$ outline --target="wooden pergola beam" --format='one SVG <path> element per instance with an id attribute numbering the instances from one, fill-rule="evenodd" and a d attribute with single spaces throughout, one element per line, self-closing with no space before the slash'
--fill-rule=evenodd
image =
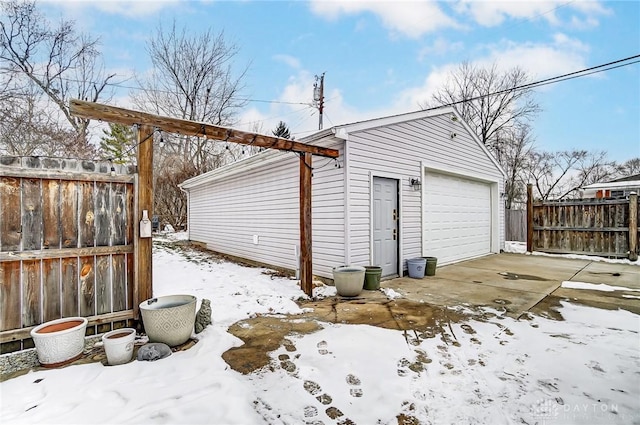
<path id="1" fill-rule="evenodd" d="M 220 126 L 199 122 L 161 116 L 112 106 L 97 103 L 71 99 L 69 103 L 70 113 L 75 116 L 87 119 L 92 119 L 125 125 L 146 125 L 167 132 L 200 137 L 213 140 L 217 140 L 272 149 L 305 153 L 333 158 L 337 158 L 339 154 L 338 150 L 315 146 L 286 139 L 228 128 Z"/>
<path id="2" fill-rule="evenodd" d="M 97 103 L 72 99 L 69 103 L 70 114 L 78 117 L 125 125 L 138 125 L 138 171 L 139 181 L 137 194 L 138 200 L 137 214 L 139 219 L 145 209 L 152 218 L 153 200 L 153 129 L 179 134 L 285 151 L 292 151 L 300 154 L 300 196 L 299 200 L 300 210 L 301 288 L 307 295 L 312 296 L 312 244 L 311 240 L 312 218 L 312 154 L 332 158 L 339 158 L 339 150 L 305 144 L 287 139 L 253 133 L 205 123 L 161 116 Z M 136 258 L 134 294 L 134 316 L 138 317 L 138 303 L 152 297 L 152 244 L 150 238 L 141 238 L 136 235 Z"/>

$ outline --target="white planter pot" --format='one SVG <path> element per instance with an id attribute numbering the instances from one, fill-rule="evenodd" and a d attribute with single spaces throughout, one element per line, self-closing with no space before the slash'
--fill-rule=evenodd
<path id="1" fill-rule="evenodd" d="M 136 335 L 136 330 L 131 328 L 123 328 L 108 332 L 102 336 L 102 340 L 109 365 L 118 365 L 127 363 L 132 360 L 134 344 Z"/>
<path id="2" fill-rule="evenodd" d="M 346 297 L 353 297 L 359 295 L 363 290 L 366 268 L 359 266 L 344 266 L 342 267 L 338 267 L 333 269 L 334 282 L 338 295 Z"/>
<path id="3" fill-rule="evenodd" d="M 190 295 L 171 295 L 150 299 L 142 302 L 139 306 L 145 330 L 149 338 L 149 342 L 161 342 L 171 346 L 176 346 L 184 343 L 190 338 L 194 328 L 197 297 Z"/>
<path id="4" fill-rule="evenodd" d="M 58 367 L 72 362 L 81 357 L 84 349 L 86 327 L 88 322 L 86 318 L 82 317 L 68 317 L 47 322 L 40 325 L 31 330 L 30 334 L 34 342 L 39 361 L 43 367 Z"/>

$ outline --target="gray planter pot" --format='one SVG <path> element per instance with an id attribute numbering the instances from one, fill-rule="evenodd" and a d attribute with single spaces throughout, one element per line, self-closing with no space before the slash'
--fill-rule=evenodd
<path id="1" fill-rule="evenodd" d="M 366 269 L 364 267 L 356 266 L 345 266 L 341 267 L 333 268 L 333 274 L 334 282 L 338 295 L 346 297 L 353 297 L 358 295 L 362 292 L 363 288 Z"/>

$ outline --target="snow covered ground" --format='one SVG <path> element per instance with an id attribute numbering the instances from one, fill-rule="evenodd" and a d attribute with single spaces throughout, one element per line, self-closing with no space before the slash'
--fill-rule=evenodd
<path id="1" fill-rule="evenodd" d="M 317 333 L 288 337 L 295 347 L 282 347 L 272 353 L 273 367 L 245 375 L 232 371 L 220 356 L 224 351 L 242 343 L 226 331 L 230 324 L 257 314 L 298 314 L 303 312 L 293 300 L 304 296 L 294 280 L 263 274 L 264 269 L 243 267 L 228 262 L 212 263 L 191 252 L 188 259 L 179 251 L 157 245 L 154 251 L 154 292 L 156 296 L 185 293 L 212 300 L 213 324 L 197 337 L 201 340 L 192 348 L 155 362 L 137 362 L 111 367 L 96 363 L 35 372 L 0 383 L 0 424 L 84 423 L 329 424 L 418 424 L 480 423 L 493 424 L 563 424 L 640 423 L 640 317 L 624 310 L 610 311 L 563 303 L 561 310 L 564 322 L 533 316 L 519 322 L 490 309 L 465 323 L 454 323 L 441 335 L 408 343 L 401 332 L 363 325 L 325 324 Z M 322 288 L 324 295 L 333 295 L 334 287 Z"/>
<path id="2" fill-rule="evenodd" d="M 561 258 L 578 259 L 592 261 L 600 261 L 612 263 L 623 264 L 640 265 L 640 260 L 636 261 L 631 261 L 627 259 L 610 259 L 601 257 L 577 254 L 552 254 L 540 252 L 527 253 L 526 246 L 526 242 L 514 241 L 505 241 L 505 245 L 504 252 L 509 253 L 515 253 L 531 255 L 544 256 L 563 257 Z"/>

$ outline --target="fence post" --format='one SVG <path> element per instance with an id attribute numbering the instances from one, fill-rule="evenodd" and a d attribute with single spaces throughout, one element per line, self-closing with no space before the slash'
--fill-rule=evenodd
<path id="1" fill-rule="evenodd" d="M 526 216 L 527 220 L 527 234 L 526 238 L 527 242 L 527 252 L 533 252 L 533 203 L 532 184 L 527 184 L 527 208 L 526 212 L 527 212 Z"/>
<path id="2" fill-rule="evenodd" d="M 638 209 L 637 211 L 638 203 L 638 196 L 636 192 L 631 192 L 629 198 L 629 222 L 628 227 L 629 235 L 628 239 L 629 243 L 629 260 L 634 261 L 638 260 Z"/>

